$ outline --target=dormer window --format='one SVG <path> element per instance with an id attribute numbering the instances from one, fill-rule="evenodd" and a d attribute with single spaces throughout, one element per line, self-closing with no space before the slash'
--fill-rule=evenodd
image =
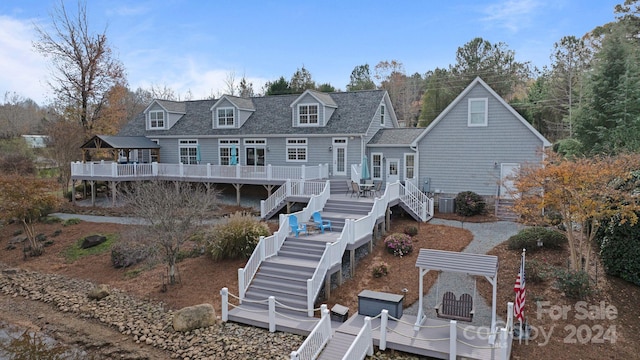
<path id="1" fill-rule="evenodd" d="M 226 107 L 224 108 L 218 108 L 217 111 L 217 121 L 218 127 L 234 127 L 235 125 L 234 107 Z"/>
<path id="2" fill-rule="evenodd" d="M 149 115 L 149 129 L 164 129 L 165 127 L 165 118 L 164 111 L 150 111 L 148 115 Z"/>
<path id="3" fill-rule="evenodd" d="M 319 109 L 317 104 L 299 104 L 298 107 L 298 115 L 299 113 L 298 121 L 299 125 L 318 125 L 318 117 Z"/>
<path id="4" fill-rule="evenodd" d="M 384 105 L 380 105 L 380 125 L 384 126 L 385 124 L 385 107 Z"/>

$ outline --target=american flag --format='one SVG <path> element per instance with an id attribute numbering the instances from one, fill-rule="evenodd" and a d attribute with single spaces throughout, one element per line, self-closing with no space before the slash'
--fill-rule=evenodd
<path id="1" fill-rule="evenodd" d="M 524 310 L 526 293 L 525 284 L 525 250 L 523 250 L 521 261 L 520 271 L 517 277 L 514 288 L 515 292 L 516 292 L 514 310 L 514 315 L 516 319 L 520 320 L 520 322 L 524 322 Z"/>

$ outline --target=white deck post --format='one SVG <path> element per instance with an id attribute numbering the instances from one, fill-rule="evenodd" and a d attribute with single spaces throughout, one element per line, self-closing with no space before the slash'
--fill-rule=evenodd
<path id="1" fill-rule="evenodd" d="M 240 179 L 241 177 L 241 167 L 238 163 L 235 168 L 236 176 L 237 179 Z"/>
<path id="2" fill-rule="evenodd" d="M 493 334 L 496 330 L 496 313 L 497 291 L 497 280 L 498 274 L 496 270 L 496 272 L 492 283 L 493 287 L 492 298 L 491 329 L 490 333 Z M 489 343 L 493 345 L 495 342 L 496 336 L 494 335 L 490 335 L 489 339 Z"/>
<path id="3" fill-rule="evenodd" d="M 367 335 L 368 341 L 369 339 L 367 353 L 368 356 L 372 356 L 374 351 L 373 346 L 373 338 L 372 333 L 371 318 L 367 316 L 366 318 L 365 316 L 365 331 Z"/>
<path id="4" fill-rule="evenodd" d="M 267 180 L 271 180 L 272 178 L 272 168 L 271 164 L 267 164 Z"/>
<path id="5" fill-rule="evenodd" d="M 386 348 L 387 327 L 388 323 L 388 311 L 387 309 L 383 309 L 381 313 L 380 335 L 379 348 L 380 350 L 384 351 Z"/>
<path id="6" fill-rule="evenodd" d="M 184 173 L 183 163 L 181 161 L 179 164 L 179 176 L 182 177 L 183 177 Z"/>
<path id="7" fill-rule="evenodd" d="M 117 177 L 118 173 L 117 169 L 118 165 L 116 162 L 112 162 L 111 165 L 112 165 L 111 167 L 112 177 Z M 93 163 L 91 163 L 91 164 L 93 168 Z"/>
<path id="8" fill-rule="evenodd" d="M 260 203 L 260 211 L 261 217 L 262 217 L 266 216 L 266 210 L 265 205 L 266 207 L 265 200 L 261 200 Z"/>
<path id="9" fill-rule="evenodd" d="M 153 176 L 157 176 L 158 174 L 158 163 L 156 162 L 152 162 L 152 174 Z"/>
<path id="10" fill-rule="evenodd" d="M 244 269 L 239 267 L 238 272 L 238 277 L 239 297 L 239 303 L 242 304 L 242 300 L 244 299 L 245 293 L 244 274 Z"/>
<path id="11" fill-rule="evenodd" d="M 275 301 L 275 297 L 273 296 L 269 296 L 268 300 L 269 306 L 269 315 L 268 313 L 269 321 L 269 332 L 273 333 L 274 332 L 276 331 L 276 322 Z"/>
<path id="12" fill-rule="evenodd" d="M 513 331 L 513 313 L 514 303 L 512 302 L 508 302 L 507 317 L 507 321 L 506 325 L 507 331 Z"/>
<path id="13" fill-rule="evenodd" d="M 508 332 L 507 328 L 500 328 L 499 337 L 499 341 L 500 349 L 498 352 L 498 359 L 501 360 L 508 360 L 509 347 L 508 344 Z"/>
<path id="14" fill-rule="evenodd" d="M 457 346 L 457 321 L 455 320 L 451 320 L 450 323 L 450 329 L 449 350 L 449 359 L 452 360 L 456 360 Z"/>
<path id="15" fill-rule="evenodd" d="M 313 284 L 312 279 L 307 279 L 307 305 L 308 317 L 313 317 L 314 315 L 314 311 L 313 307 L 314 303 L 313 298 L 312 292 L 313 294 Z"/>
<path id="16" fill-rule="evenodd" d="M 228 288 L 224 287 L 223 287 L 220 292 L 222 298 L 221 311 L 222 321 L 227 323 L 228 319 Z"/>
<path id="17" fill-rule="evenodd" d="M 265 238 L 264 236 L 260 236 L 258 246 L 260 247 L 259 252 L 260 250 L 260 263 L 266 259 L 266 250 Z"/>
<path id="18" fill-rule="evenodd" d="M 417 317 L 416 322 L 414 326 L 414 331 L 418 331 L 422 323 L 423 311 L 423 278 L 425 274 L 423 269 L 421 267 L 419 270 L 419 304 Z"/>
<path id="19" fill-rule="evenodd" d="M 211 164 L 209 163 L 206 164 L 207 173 L 207 177 L 210 178 L 212 177 L 211 168 Z"/>
<path id="20" fill-rule="evenodd" d="M 302 165 L 301 168 L 301 174 L 300 179 L 304 180 L 305 178 L 306 180 L 306 173 L 305 169 L 306 171 L 305 165 Z"/>

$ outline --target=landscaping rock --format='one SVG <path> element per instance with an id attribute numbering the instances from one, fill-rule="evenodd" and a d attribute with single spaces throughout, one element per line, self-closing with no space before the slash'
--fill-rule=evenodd
<path id="1" fill-rule="evenodd" d="M 100 300 L 110 295 L 110 291 L 107 285 L 105 284 L 100 284 L 94 288 L 89 291 L 87 295 L 88 298 L 94 300 Z"/>
<path id="2" fill-rule="evenodd" d="M 200 328 L 208 327 L 216 324 L 215 310 L 211 304 L 199 304 L 181 309 L 175 312 L 173 319 L 173 327 L 175 331 L 182 332 L 191 331 Z"/>
<path id="3" fill-rule="evenodd" d="M 101 235 L 91 235 L 84 238 L 81 245 L 81 248 L 84 249 L 90 248 L 98 245 L 104 243 L 107 239 L 105 236 Z"/>

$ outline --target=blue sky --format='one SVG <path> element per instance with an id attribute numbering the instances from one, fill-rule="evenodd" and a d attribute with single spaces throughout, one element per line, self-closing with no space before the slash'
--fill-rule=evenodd
<path id="1" fill-rule="evenodd" d="M 377 0 L 343 1 L 230 1 L 88 0 L 89 25 L 97 32 L 107 28 L 107 36 L 117 56 L 125 66 L 130 87 L 167 86 L 183 96 L 190 90 L 195 100 L 224 93 L 226 77 L 233 72 L 238 80 L 245 75 L 259 92 L 264 83 L 282 76 L 289 79 L 296 69 L 305 66 L 318 84 L 327 82 L 344 91 L 353 67 L 367 63 L 373 68 L 381 60 L 397 60 L 403 63 L 407 74 L 420 73 L 454 64 L 456 50 L 477 36 L 494 43 L 503 42 L 516 53 L 516 59 L 540 67 L 548 64 L 553 44 L 566 35 L 581 36 L 595 27 L 614 20 L 614 6 L 624 0 L 515 0 L 381 1 Z M 43 104 L 52 97 L 47 84 L 48 61 L 31 49 L 34 39 L 33 23 L 48 27 L 55 0 L 5 0 L 0 3 L 0 93 L 13 92 Z M 77 1 L 65 1 L 68 12 L 75 12 Z"/>

